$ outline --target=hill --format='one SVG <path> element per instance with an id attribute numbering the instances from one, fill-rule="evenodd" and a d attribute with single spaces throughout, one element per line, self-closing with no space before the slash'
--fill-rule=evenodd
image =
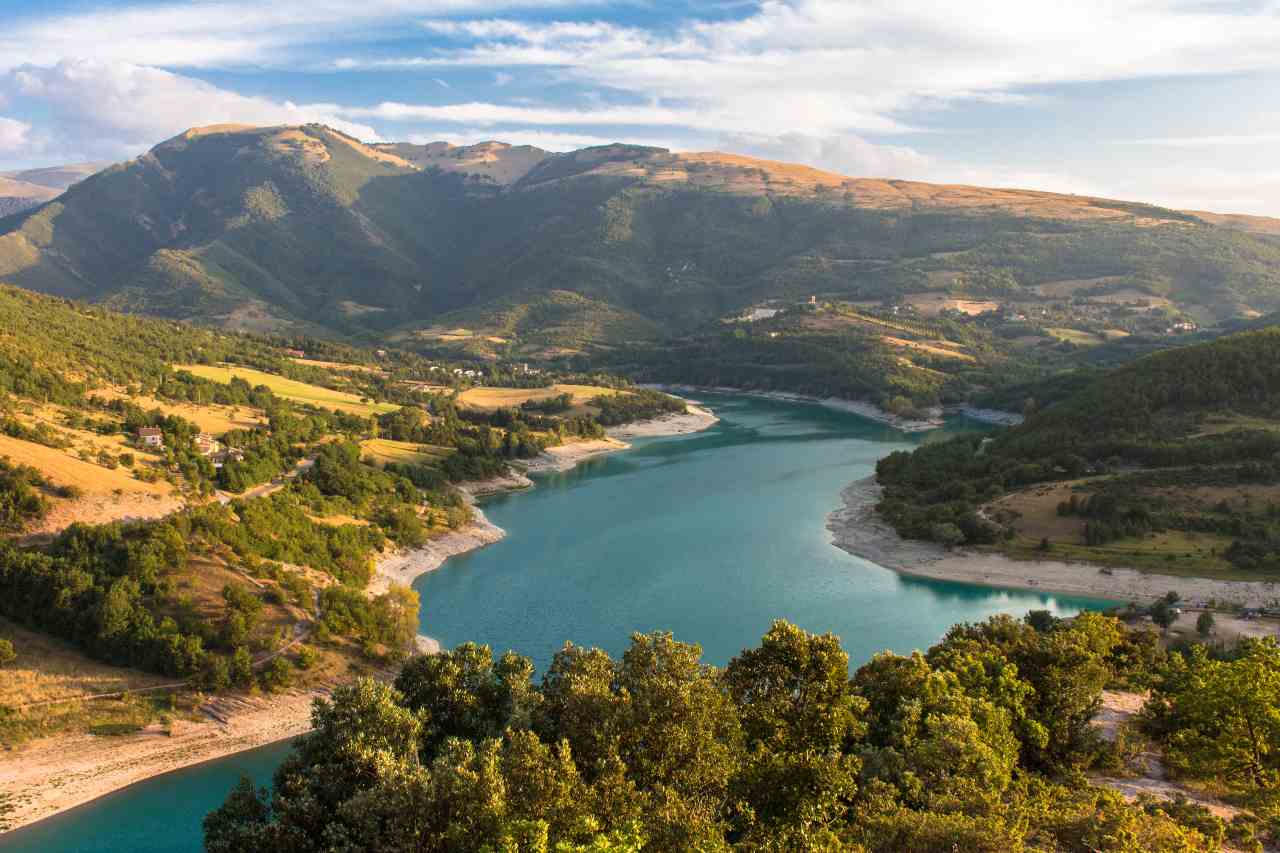
<path id="1" fill-rule="evenodd" d="M 1273 510 L 1280 488 L 1280 327 L 1272 327 L 1147 356 L 1121 368 L 1055 380 L 1044 385 L 1044 398 L 1058 400 L 1036 412 L 1033 395 L 1025 423 L 991 436 L 969 435 L 885 458 L 876 470 L 884 491 L 880 511 L 907 537 L 999 547 L 1019 556 L 1052 553 L 1104 563 L 1120 563 L 1166 572 L 1242 578 L 1274 578 L 1280 570 L 1280 528 Z"/>
<path id="2" fill-rule="evenodd" d="M 5 172 L 0 172 L 0 218 L 34 207 L 57 196 L 68 187 L 103 168 L 107 164 L 95 163 L 83 163 Z"/>
<path id="3" fill-rule="evenodd" d="M 767 300 L 831 299 L 868 303 L 896 302 L 924 316 L 964 299 L 1018 314 L 1081 298 L 1114 314 L 1156 314 L 1206 325 L 1280 309 L 1280 242 L 1260 222 L 1205 216 L 1128 202 L 1036 192 L 850 178 L 806 167 L 716 152 L 681 153 L 620 143 L 561 154 L 493 142 L 459 148 L 444 143 L 367 145 L 324 126 L 265 128 L 222 126 L 191 130 L 75 186 L 60 199 L 0 223 L 0 276 L 23 287 L 111 304 L 129 310 L 251 329 L 287 328 L 432 341 L 457 324 L 502 342 L 475 352 L 539 358 L 688 332 Z M 574 298 L 617 317 L 596 330 L 563 323 L 565 304 Z M 1073 314 L 1061 328 L 1100 341 L 1097 333 L 1076 328 Z M 551 316 L 547 323 L 512 322 L 513 316 Z"/>

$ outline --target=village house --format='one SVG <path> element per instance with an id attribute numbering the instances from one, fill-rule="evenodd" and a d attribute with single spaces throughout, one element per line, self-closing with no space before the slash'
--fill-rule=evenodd
<path id="1" fill-rule="evenodd" d="M 293 358 L 305 358 L 306 354 L 305 351 L 291 348 L 287 348 L 284 350 L 285 354 Z"/>
<path id="2" fill-rule="evenodd" d="M 227 449 L 213 453 L 210 458 L 215 469 L 221 469 L 226 461 L 234 461 L 239 462 L 243 461 L 245 455 L 242 450 L 235 448 L 227 448 Z"/>
<path id="3" fill-rule="evenodd" d="M 213 435 L 202 432 L 193 437 L 193 444 L 197 452 L 203 456 L 210 456 L 219 451 L 222 447 Z"/>
<path id="4" fill-rule="evenodd" d="M 139 443 L 146 447 L 157 448 L 163 448 L 163 434 L 160 428 L 156 427 L 141 427 L 136 430 L 136 437 Z"/>

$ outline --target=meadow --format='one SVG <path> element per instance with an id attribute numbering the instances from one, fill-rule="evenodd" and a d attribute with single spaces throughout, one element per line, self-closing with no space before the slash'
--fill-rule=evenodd
<path id="1" fill-rule="evenodd" d="M 369 402 L 353 394 L 293 380 L 250 368 L 230 365 L 174 365 L 176 370 L 187 371 L 198 377 L 228 384 L 232 378 L 240 378 L 254 386 L 265 386 L 278 396 L 294 401 L 365 416 L 386 413 L 400 408 L 394 404 Z"/>

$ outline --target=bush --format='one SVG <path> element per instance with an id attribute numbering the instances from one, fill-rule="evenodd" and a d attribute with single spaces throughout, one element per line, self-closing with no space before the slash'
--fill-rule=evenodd
<path id="1" fill-rule="evenodd" d="M 284 656 L 277 656 L 265 667 L 260 678 L 263 688 L 270 692 L 276 692 L 287 688 L 292 683 L 293 673 L 293 667 Z"/>
<path id="2" fill-rule="evenodd" d="M 1196 627 L 1198 634 L 1202 637 L 1207 638 L 1213 633 L 1216 622 L 1215 618 L 1212 613 L 1208 611 L 1204 611 L 1199 616 L 1197 620 Z"/>
<path id="3" fill-rule="evenodd" d="M 235 648 L 231 662 L 231 674 L 232 682 L 239 686 L 246 686 L 253 681 L 253 669 L 252 658 L 247 647 L 242 645 Z"/>

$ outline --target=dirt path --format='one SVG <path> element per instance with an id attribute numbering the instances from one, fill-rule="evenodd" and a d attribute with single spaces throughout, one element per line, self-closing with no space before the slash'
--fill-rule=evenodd
<path id="1" fill-rule="evenodd" d="M 1165 800 L 1171 800 L 1181 796 L 1204 807 L 1217 816 L 1228 821 L 1240 814 L 1239 810 L 1216 799 L 1189 789 L 1169 779 L 1162 757 L 1154 750 L 1143 750 L 1137 757 L 1132 767 L 1133 775 L 1121 776 L 1094 774 L 1089 777 L 1093 783 L 1117 790 L 1128 799 L 1135 800 L 1143 794 Z M 1123 728 L 1132 724 L 1147 700 L 1147 694 L 1115 691 L 1103 691 L 1102 706 L 1093 721 L 1094 728 L 1105 741 L 1114 742 Z"/>
<path id="2" fill-rule="evenodd" d="M 280 490 L 304 471 L 309 470 L 315 463 L 315 457 L 309 457 L 298 461 L 292 469 L 268 483 L 251 488 L 240 494 L 236 494 L 220 491 L 216 494 L 218 501 L 224 505 L 229 503 L 233 500 L 244 500 L 268 496 Z"/>

